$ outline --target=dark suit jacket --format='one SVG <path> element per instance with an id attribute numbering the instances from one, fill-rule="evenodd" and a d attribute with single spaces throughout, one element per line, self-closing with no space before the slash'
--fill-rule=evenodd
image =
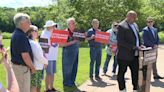
<path id="1" fill-rule="evenodd" d="M 119 22 L 118 31 L 117 37 L 118 45 L 118 49 L 117 58 L 123 60 L 130 61 L 134 59 L 135 55 L 135 51 L 137 50 L 136 47 L 136 41 L 137 41 L 134 33 L 132 29 L 128 23 L 124 20 L 124 22 L 123 20 L 120 24 Z M 134 23 L 135 27 L 139 33 L 138 27 L 136 23 Z M 139 41 L 139 45 L 141 44 L 140 41 L 140 37 L 138 33 Z"/>
<path id="2" fill-rule="evenodd" d="M 146 28 L 143 28 L 142 38 L 143 42 L 146 47 L 153 47 L 154 45 L 158 45 L 159 43 L 159 37 L 157 31 L 156 27 L 155 29 L 154 27 L 153 29 L 155 36 L 156 37 L 154 37 L 152 32 L 149 27 L 144 27 Z"/>

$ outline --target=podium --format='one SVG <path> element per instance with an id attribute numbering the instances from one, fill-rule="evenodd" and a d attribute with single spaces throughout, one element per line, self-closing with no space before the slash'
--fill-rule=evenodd
<path id="1" fill-rule="evenodd" d="M 154 49 L 150 48 L 146 48 L 139 51 L 139 79 L 138 83 L 139 87 L 139 91 L 137 92 L 150 92 L 150 86 L 151 78 L 152 64 L 156 62 L 157 58 L 157 48 Z"/>

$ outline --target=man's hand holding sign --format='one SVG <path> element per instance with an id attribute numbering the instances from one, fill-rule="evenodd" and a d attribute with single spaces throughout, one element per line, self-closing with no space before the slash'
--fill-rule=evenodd
<path id="1" fill-rule="evenodd" d="M 68 35 L 69 34 L 68 31 L 60 30 L 54 30 L 51 37 L 51 43 L 52 45 L 58 43 L 60 45 L 67 43 Z"/>
<path id="2" fill-rule="evenodd" d="M 96 32 L 95 37 L 95 41 L 100 43 L 107 44 L 109 43 L 109 38 L 110 34 L 105 32 L 97 31 Z"/>

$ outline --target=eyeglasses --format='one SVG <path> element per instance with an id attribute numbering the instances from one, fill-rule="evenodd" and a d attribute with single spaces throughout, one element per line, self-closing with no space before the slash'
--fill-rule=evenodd
<path id="1" fill-rule="evenodd" d="M 33 30 L 35 32 L 39 32 L 37 30 Z"/>
<path id="2" fill-rule="evenodd" d="M 119 25 L 114 25 L 114 27 L 117 27 Z"/>
<path id="3" fill-rule="evenodd" d="M 154 21 L 147 21 L 147 23 L 152 23 Z"/>

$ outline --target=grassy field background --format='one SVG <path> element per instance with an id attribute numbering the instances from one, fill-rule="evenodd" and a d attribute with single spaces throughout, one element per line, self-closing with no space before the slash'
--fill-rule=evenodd
<path id="1" fill-rule="evenodd" d="M 76 79 L 76 85 L 79 86 L 89 78 L 89 61 L 90 63 L 89 54 L 89 48 L 85 47 L 87 48 L 80 48 L 79 51 L 79 58 L 78 71 Z M 62 48 L 59 48 L 58 56 L 57 65 L 57 72 L 55 76 L 55 83 L 54 81 L 55 85 L 54 83 L 55 88 L 56 88 L 61 91 L 63 92 L 62 77 L 62 66 L 61 62 L 62 56 L 61 51 L 62 53 Z M 6 87 L 6 77 L 5 70 L 2 63 L 1 65 L 0 63 L 0 82 L 4 85 L 2 86 Z M 106 55 L 104 48 L 103 47 L 102 54 L 102 60 L 101 67 L 104 63 L 104 62 Z M 3 42 L 4 46 L 7 47 L 8 47 L 10 43 L 10 39 L 4 39 Z M 45 87 L 45 83 L 43 80 L 42 85 L 42 91 L 40 92 L 44 92 L 43 91 Z"/>

